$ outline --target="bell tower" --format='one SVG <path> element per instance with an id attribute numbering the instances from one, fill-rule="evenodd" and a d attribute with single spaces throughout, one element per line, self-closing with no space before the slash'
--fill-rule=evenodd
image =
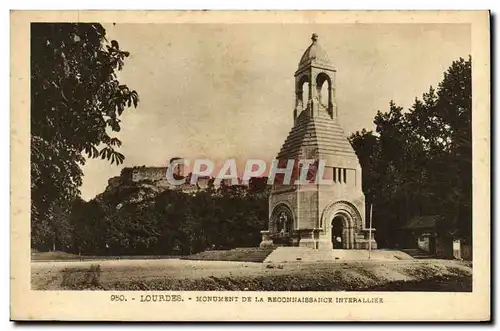
<path id="1" fill-rule="evenodd" d="M 372 247 L 377 248 L 372 233 L 365 227 L 365 198 L 361 187 L 362 173 L 357 156 L 339 124 L 335 94 L 336 90 L 336 70 L 324 49 L 320 46 L 318 34 L 312 34 L 311 43 L 300 59 L 295 75 L 295 106 L 293 112 L 293 126 L 277 156 L 277 160 L 294 160 L 298 166 L 295 174 L 300 173 L 303 166 L 314 164 L 324 164 L 323 180 L 327 183 L 294 181 L 287 185 L 274 184 L 269 197 L 269 221 L 268 230 L 262 231 L 261 247 L 281 245 L 306 247 L 316 249 L 366 249 L 372 241 Z"/>
<path id="2" fill-rule="evenodd" d="M 317 116 L 328 117 L 335 120 L 337 116 L 337 110 L 335 100 L 335 80 L 336 70 L 330 61 L 326 53 L 320 45 L 318 39 L 318 35 L 314 33 L 311 38 L 312 42 L 303 55 L 299 62 L 298 69 L 295 73 L 295 93 L 296 97 L 294 113 L 294 125 L 298 116 L 305 112 L 304 116 L 308 116 L 313 117 Z"/>

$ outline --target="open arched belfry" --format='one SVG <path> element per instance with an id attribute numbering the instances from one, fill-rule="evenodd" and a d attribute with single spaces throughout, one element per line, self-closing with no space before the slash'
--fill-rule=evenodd
<path id="1" fill-rule="evenodd" d="M 269 229 L 262 232 L 261 247 L 276 245 L 287 245 L 323 249 L 341 248 L 346 249 L 367 249 L 371 239 L 373 248 L 377 248 L 373 236 L 369 239 L 369 232 L 365 225 L 365 200 L 361 185 L 361 168 L 357 157 L 338 122 L 338 114 L 335 99 L 335 79 L 336 71 L 323 48 L 319 44 L 317 35 L 313 34 L 312 43 L 306 50 L 300 60 L 295 76 L 295 85 L 296 105 L 293 114 L 294 125 L 276 158 L 280 160 L 296 159 L 300 163 L 322 160 L 325 164 L 323 178 L 330 179 L 331 185 L 297 183 L 293 180 L 290 185 L 274 184 L 269 199 Z"/>

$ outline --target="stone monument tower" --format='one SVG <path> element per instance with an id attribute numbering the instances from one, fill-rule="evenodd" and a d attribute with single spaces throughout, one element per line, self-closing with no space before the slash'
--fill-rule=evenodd
<path id="1" fill-rule="evenodd" d="M 262 232 L 261 247 L 276 245 L 302 246 L 317 249 L 368 249 L 370 239 L 374 250 L 376 244 L 373 235 L 369 239 L 369 230 L 365 225 L 365 200 L 361 185 L 361 168 L 357 157 L 338 122 L 338 114 L 335 99 L 336 88 L 335 83 L 336 70 L 330 61 L 327 54 L 318 41 L 318 35 L 313 34 L 311 44 L 302 55 L 295 76 L 295 86 L 296 104 L 293 114 L 294 124 L 277 157 L 278 161 L 293 159 L 301 163 L 322 160 L 325 164 L 323 178 L 329 178 L 332 185 L 323 185 L 319 183 L 303 185 L 294 181 L 289 185 L 273 185 L 269 200 L 269 229 Z"/>

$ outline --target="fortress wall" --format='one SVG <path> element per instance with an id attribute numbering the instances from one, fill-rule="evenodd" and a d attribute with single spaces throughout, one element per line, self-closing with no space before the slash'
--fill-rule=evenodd
<path id="1" fill-rule="evenodd" d="M 167 167 L 145 167 L 141 168 L 134 168 L 132 171 L 132 181 L 137 182 L 137 181 L 146 180 L 157 181 L 161 180 L 166 179 L 167 169 Z"/>

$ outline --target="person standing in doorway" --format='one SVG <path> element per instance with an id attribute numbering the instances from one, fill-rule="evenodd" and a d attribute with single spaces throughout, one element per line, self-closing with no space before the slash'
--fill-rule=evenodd
<path id="1" fill-rule="evenodd" d="M 341 237 L 337 236 L 336 239 L 336 248 L 340 249 L 341 247 L 342 249 L 342 244 L 341 246 L 342 242 Z"/>

